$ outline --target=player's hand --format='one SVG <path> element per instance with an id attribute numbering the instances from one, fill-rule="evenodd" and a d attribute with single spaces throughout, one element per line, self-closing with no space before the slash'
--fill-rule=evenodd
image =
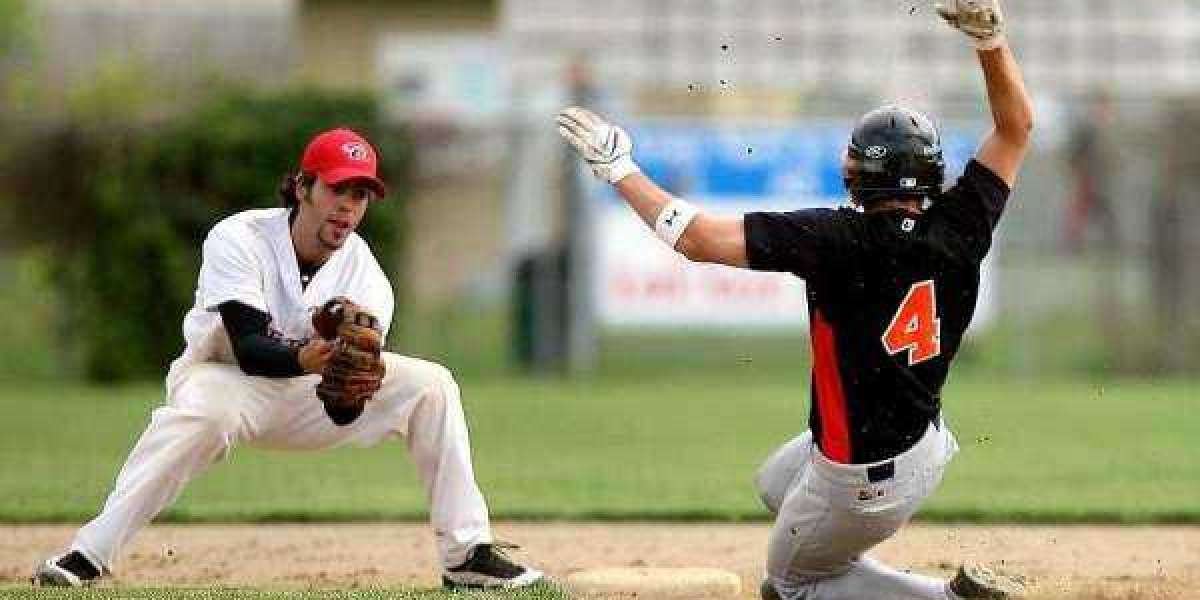
<path id="1" fill-rule="evenodd" d="M 579 107 L 571 107 L 561 111 L 556 118 L 558 132 L 568 141 L 588 164 L 597 177 L 612 184 L 616 183 L 628 175 L 641 171 L 632 158 L 632 141 L 629 135 L 621 128 L 606 121 L 595 113 Z"/>
<path id="2" fill-rule="evenodd" d="M 326 365 L 335 352 L 335 343 L 316 337 L 301 347 L 298 352 L 297 359 L 301 367 L 306 373 L 315 374 L 323 374 Z"/>
<path id="3" fill-rule="evenodd" d="M 938 14 L 952 27 L 961 31 L 976 41 L 976 47 L 981 50 L 989 50 L 999 47 L 1004 41 L 1005 21 L 999 0 L 942 0 L 936 7 Z"/>

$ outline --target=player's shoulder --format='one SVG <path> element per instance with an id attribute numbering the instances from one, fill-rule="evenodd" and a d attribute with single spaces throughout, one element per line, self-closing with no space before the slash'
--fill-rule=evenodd
<path id="1" fill-rule="evenodd" d="M 964 168 L 963 172 L 954 184 L 943 195 L 956 196 L 967 194 L 981 194 L 1007 196 L 1012 192 L 1007 183 L 986 165 L 975 159 L 971 159 Z"/>
<path id="2" fill-rule="evenodd" d="M 281 208 L 267 208 L 246 210 L 228 216 L 219 221 L 210 229 L 209 238 L 232 239 L 250 239 L 264 234 L 272 228 L 276 228 L 287 222 L 287 209 Z"/>
<path id="3" fill-rule="evenodd" d="M 787 223 L 795 225 L 837 224 L 853 222 L 861 218 L 861 212 L 847 206 L 837 207 L 810 207 L 781 212 L 765 212 L 747 213 L 746 218 L 770 224 L 779 223 Z"/>
<path id="4" fill-rule="evenodd" d="M 823 229 L 828 231 L 830 235 L 852 235 L 860 231 L 867 226 L 869 221 L 867 213 L 860 209 L 850 206 L 836 206 L 838 207 L 806 209 L 810 212 L 810 217 L 813 221 L 821 224 Z"/>
<path id="5" fill-rule="evenodd" d="M 365 239 L 356 232 L 350 234 L 343 248 L 349 253 L 349 257 L 358 267 L 367 271 L 373 276 L 386 281 L 386 275 L 378 261 L 373 251 Z"/>

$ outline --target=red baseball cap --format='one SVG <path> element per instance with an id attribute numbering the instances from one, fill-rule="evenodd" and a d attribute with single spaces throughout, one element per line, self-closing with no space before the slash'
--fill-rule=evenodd
<path id="1" fill-rule="evenodd" d="M 339 128 L 320 133 L 313 138 L 305 149 L 301 163 L 301 170 L 314 173 L 326 184 L 335 185 L 346 181 L 358 179 L 367 182 L 381 198 L 386 194 L 386 187 L 377 174 L 377 152 L 363 136 L 349 129 Z"/>

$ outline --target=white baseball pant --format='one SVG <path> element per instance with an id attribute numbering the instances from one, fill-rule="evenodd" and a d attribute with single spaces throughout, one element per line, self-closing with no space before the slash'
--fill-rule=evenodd
<path id="1" fill-rule="evenodd" d="M 769 539 L 767 577 L 784 600 L 862 600 L 954 600 L 944 580 L 900 572 L 864 555 L 866 551 L 892 536 L 916 512 L 921 502 L 935 490 L 958 447 L 953 435 L 943 423 L 938 427 L 930 425 L 924 436 L 912 448 L 888 461 L 866 465 L 845 465 L 828 460 L 814 444 L 811 432 L 806 432 L 781 447 L 761 466 L 756 483 L 765 506 L 777 517 Z M 867 470 L 878 466 L 895 474 L 872 483 Z"/>
<path id="2" fill-rule="evenodd" d="M 128 542 L 162 510 L 175 500 L 186 484 L 240 444 L 272 449 L 315 450 L 347 445 L 369 446 L 396 435 L 403 438 L 426 491 L 443 566 L 452 567 L 465 562 L 470 547 L 492 541 L 487 506 L 474 478 L 467 427 L 457 384 L 448 370 L 435 363 L 385 352 L 386 373 L 382 386 L 353 425 L 334 426 L 314 392 L 319 375 L 280 379 L 247 376 L 237 365 L 209 362 L 174 364 L 166 380 L 167 402 L 153 412 L 151 422 L 129 455 L 100 514 L 79 530 L 71 546 L 106 571 L 110 571 Z"/>

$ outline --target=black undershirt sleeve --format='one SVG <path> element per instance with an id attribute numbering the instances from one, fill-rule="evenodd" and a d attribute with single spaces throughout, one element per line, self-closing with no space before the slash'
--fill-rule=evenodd
<path id="1" fill-rule="evenodd" d="M 300 376 L 306 374 L 298 362 L 297 349 L 290 347 L 282 341 L 268 335 L 268 326 L 272 318 L 266 313 L 243 303 L 235 301 L 226 301 L 217 307 L 231 342 L 234 353 L 240 367 L 247 375 L 280 378 Z"/>

